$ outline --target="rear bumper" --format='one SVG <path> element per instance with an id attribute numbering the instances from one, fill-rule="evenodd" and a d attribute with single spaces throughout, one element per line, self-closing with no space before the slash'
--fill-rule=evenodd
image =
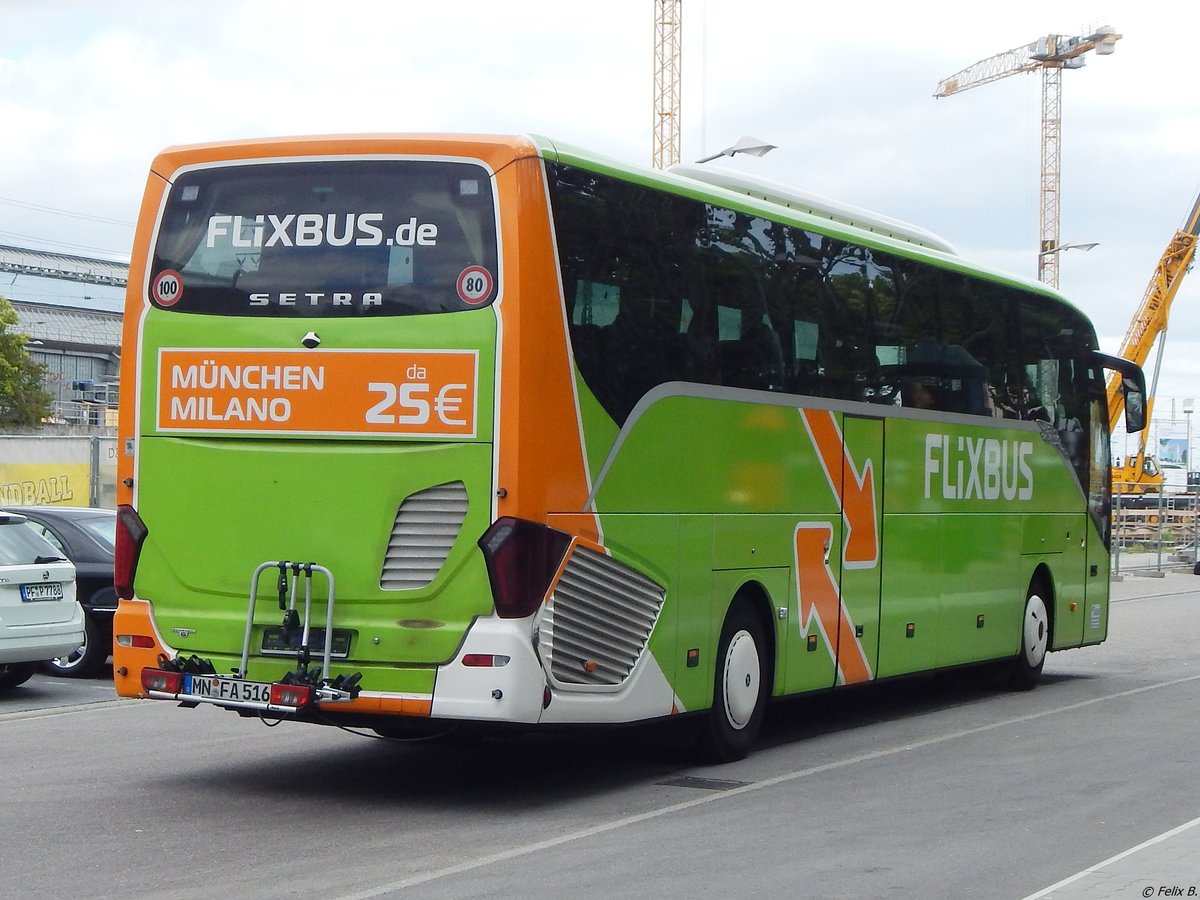
<path id="1" fill-rule="evenodd" d="M 77 603 L 74 614 L 69 621 L 51 624 L 21 625 L 0 625 L 0 664 L 41 661 L 65 655 L 77 649 L 84 641 L 84 612 Z"/>
<path id="2" fill-rule="evenodd" d="M 492 617 L 475 620 L 454 661 L 438 668 L 432 704 L 432 716 L 440 718 L 531 724 L 539 722 L 545 702 L 546 677 L 531 640 L 532 620 L 503 619 Z M 477 666 L 465 664 L 469 657 L 505 658 L 504 665 Z"/>

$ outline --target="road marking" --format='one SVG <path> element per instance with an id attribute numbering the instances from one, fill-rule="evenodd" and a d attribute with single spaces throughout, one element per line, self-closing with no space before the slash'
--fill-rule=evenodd
<path id="1" fill-rule="evenodd" d="M 1152 684 L 950 733 L 903 745 L 875 751 L 804 769 L 723 791 L 704 794 L 696 798 L 579 830 L 541 841 L 511 848 L 457 864 L 339 897 L 334 900 L 366 900 L 556 847 L 739 795 L 747 794 L 805 778 L 995 730 L 1029 722 L 1066 712 L 1072 712 L 1114 699 L 1124 698 L 1155 690 L 1200 681 L 1200 674 Z"/>
<path id="2" fill-rule="evenodd" d="M 1023 900 L 1037 900 L 1103 869 L 1115 863 L 1163 841 L 1182 833 L 1200 824 L 1200 816 L 1190 821 L 1111 857 L 1036 893 L 1028 896 Z"/>
<path id="3" fill-rule="evenodd" d="M 16 720 L 32 720 L 56 717 L 101 709 L 126 708 L 134 708 L 137 703 L 131 703 L 129 699 L 114 699 L 53 708 L 46 708 L 0 713 L 0 722 Z"/>
<path id="4" fill-rule="evenodd" d="M 1181 590 L 1179 591 L 1168 591 L 1163 593 L 1142 595 L 1122 599 L 1114 598 L 1109 601 L 1112 603 L 1135 603 L 1158 599 L 1178 597 L 1187 597 L 1191 596 L 1196 592 L 1193 590 Z"/>

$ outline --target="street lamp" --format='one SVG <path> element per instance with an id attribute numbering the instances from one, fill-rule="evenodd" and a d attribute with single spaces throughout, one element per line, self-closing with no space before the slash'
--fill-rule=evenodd
<path id="1" fill-rule="evenodd" d="M 1068 243 L 1044 249 L 1040 251 L 1039 256 L 1045 256 L 1070 250 L 1076 250 L 1089 251 L 1099 245 L 1099 242 L 1083 242 L 1081 243 Z"/>
<path id="2" fill-rule="evenodd" d="M 732 157 L 738 153 L 742 153 L 756 157 L 762 157 L 771 150 L 777 148 L 776 146 L 749 136 L 743 136 L 731 146 L 709 156 L 696 160 L 697 164 L 706 163 L 724 156 Z"/>
<path id="3" fill-rule="evenodd" d="M 1042 240 L 1041 248 L 1037 258 L 1038 280 L 1047 284 L 1050 288 L 1058 289 L 1058 254 L 1064 251 L 1076 249 L 1088 251 L 1097 246 L 1098 242 L 1056 244 L 1053 240 Z"/>

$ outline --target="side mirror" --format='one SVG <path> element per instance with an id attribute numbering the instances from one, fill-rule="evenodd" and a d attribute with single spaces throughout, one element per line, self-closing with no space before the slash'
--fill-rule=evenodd
<path id="1" fill-rule="evenodd" d="M 1121 379 L 1121 388 L 1125 412 L 1125 428 L 1128 433 L 1138 433 L 1146 427 L 1146 390 L 1144 373 L 1139 365 L 1122 358 L 1095 352 L 1094 357 L 1101 367 L 1115 371 Z"/>
<path id="2" fill-rule="evenodd" d="M 1122 376 L 1121 390 L 1124 397 L 1125 422 L 1126 432 L 1135 433 L 1144 429 L 1146 425 L 1145 386 L 1132 382 L 1129 378 Z"/>

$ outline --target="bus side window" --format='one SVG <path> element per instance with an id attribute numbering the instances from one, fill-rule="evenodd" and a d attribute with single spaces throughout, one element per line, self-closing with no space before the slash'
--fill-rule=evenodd
<path id="1" fill-rule="evenodd" d="M 725 342 L 722 348 L 722 380 L 725 385 L 762 390 L 782 390 L 784 378 L 783 356 L 778 335 L 765 320 L 750 324 L 738 340 Z"/>
<path id="2" fill-rule="evenodd" d="M 715 315 L 711 304 L 701 304 L 685 300 L 685 310 L 681 319 L 680 328 L 683 335 L 684 357 L 687 381 L 702 384 L 721 384 L 721 378 Z"/>
<path id="3" fill-rule="evenodd" d="M 992 395 L 995 415 L 1003 418 L 1049 421 L 1050 417 L 1040 400 L 1035 386 L 1023 371 L 1015 371 L 1007 373 L 1004 383 L 993 386 Z"/>
<path id="4" fill-rule="evenodd" d="M 791 392 L 808 394 L 817 393 L 820 370 L 817 361 L 817 350 L 820 338 L 820 329 L 817 323 L 795 318 L 793 322 L 793 344 L 792 351 L 793 359 Z"/>
<path id="5" fill-rule="evenodd" d="M 683 341 L 678 329 L 680 302 L 653 298 L 635 298 L 623 292 L 620 311 L 610 326 L 605 329 L 604 348 L 607 368 L 600 378 L 610 381 L 613 389 L 613 408 L 609 411 L 621 423 L 645 393 L 661 384 L 686 378 Z"/>
<path id="6" fill-rule="evenodd" d="M 822 381 L 822 395 L 838 399 L 865 401 L 878 379 L 878 369 L 873 349 L 863 346 L 849 339 L 837 338 L 824 358 L 825 364 Z"/>
<path id="7" fill-rule="evenodd" d="M 902 379 L 900 393 L 902 405 L 908 408 L 931 410 L 940 410 L 946 408 L 939 379 L 932 377 L 913 377 Z"/>

